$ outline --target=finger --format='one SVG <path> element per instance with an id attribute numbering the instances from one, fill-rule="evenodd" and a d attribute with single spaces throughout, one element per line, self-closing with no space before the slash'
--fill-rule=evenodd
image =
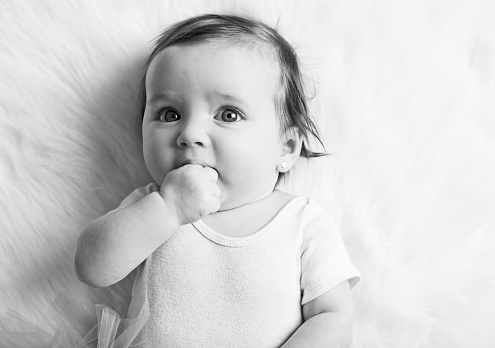
<path id="1" fill-rule="evenodd" d="M 210 191 L 211 195 L 217 198 L 219 198 L 221 194 L 221 190 L 219 186 L 213 183 L 210 186 Z"/>
<path id="2" fill-rule="evenodd" d="M 204 167 L 203 170 L 207 175 L 206 177 L 211 181 L 216 183 L 218 179 L 218 172 L 214 169 L 210 167 Z"/>
<path id="3" fill-rule="evenodd" d="M 210 214 L 216 213 L 220 208 L 220 200 L 216 198 L 211 198 L 209 208 Z"/>
<path id="4" fill-rule="evenodd" d="M 196 173 L 204 168 L 205 167 L 199 164 L 186 164 L 182 166 L 177 168 L 176 170 L 185 171 L 183 172 L 190 173 Z"/>
<path id="5" fill-rule="evenodd" d="M 219 197 L 218 198 L 220 197 L 222 192 L 219 186 L 218 185 L 214 185 L 214 193 L 215 197 Z"/>

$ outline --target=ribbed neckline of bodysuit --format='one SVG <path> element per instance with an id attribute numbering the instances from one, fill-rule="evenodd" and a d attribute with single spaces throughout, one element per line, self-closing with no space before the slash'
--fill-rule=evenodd
<path id="1" fill-rule="evenodd" d="M 192 224 L 200 233 L 213 242 L 220 245 L 230 247 L 242 247 L 254 244 L 269 235 L 274 229 L 273 227 L 280 223 L 281 220 L 298 208 L 307 202 L 307 198 L 303 197 L 295 197 L 284 205 L 278 213 L 274 217 L 274 218 L 258 231 L 250 235 L 242 237 L 229 237 L 216 232 L 208 226 L 201 220 L 197 221 Z"/>

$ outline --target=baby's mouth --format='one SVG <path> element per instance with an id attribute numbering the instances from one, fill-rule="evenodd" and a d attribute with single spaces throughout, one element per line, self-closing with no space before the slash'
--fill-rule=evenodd
<path id="1" fill-rule="evenodd" d="M 203 161 L 194 159 L 189 159 L 182 162 L 183 163 L 179 166 L 182 166 L 190 164 L 195 164 L 200 165 L 204 167 L 208 167 L 210 166 Z"/>

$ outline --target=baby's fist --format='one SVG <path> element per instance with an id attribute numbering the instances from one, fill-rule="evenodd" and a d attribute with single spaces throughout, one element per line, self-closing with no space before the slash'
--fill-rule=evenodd
<path id="1" fill-rule="evenodd" d="M 196 222 L 206 215 L 217 212 L 220 206 L 220 189 L 217 184 L 218 174 L 214 169 L 196 164 L 188 164 L 170 172 L 166 176 L 160 189 L 160 194 L 166 203 L 177 216 L 180 225 Z"/>

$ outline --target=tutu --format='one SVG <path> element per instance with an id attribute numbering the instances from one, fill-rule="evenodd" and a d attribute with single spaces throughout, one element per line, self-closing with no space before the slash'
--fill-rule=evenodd
<path id="1" fill-rule="evenodd" d="M 41 328 L 12 310 L 8 311 L 1 320 L 0 324 L 2 328 L 0 332 L 0 347 L 5 348 L 111 348 L 144 347 L 145 341 L 138 336 L 149 317 L 149 307 L 147 297 L 143 302 L 138 317 L 130 319 L 123 318 L 114 310 L 104 305 L 96 304 L 96 310 L 97 324 L 88 332 L 83 337 L 78 330 L 65 321 L 60 325 L 55 335 L 51 335 Z M 66 318 L 69 320 L 74 318 Z"/>

